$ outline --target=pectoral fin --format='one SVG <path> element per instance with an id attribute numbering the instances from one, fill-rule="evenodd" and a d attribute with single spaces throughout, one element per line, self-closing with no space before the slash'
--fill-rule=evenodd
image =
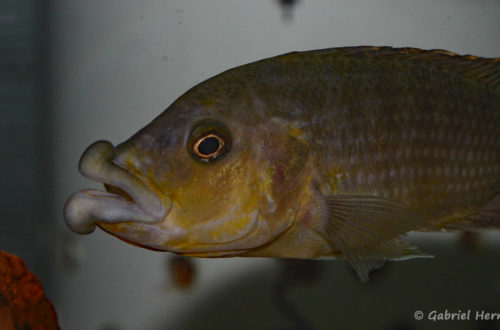
<path id="1" fill-rule="evenodd" d="M 338 249 L 356 271 L 362 282 L 368 281 L 368 273 L 373 269 L 380 268 L 386 260 L 425 256 L 409 244 L 400 240 L 401 236 L 410 231 L 424 228 L 424 219 L 404 204 L 397 201 L 376 196 L 330 196 L 325 199 L 321 208 L 324 212 L 324 221 L 323 226 L 320 230 L 320 234 L 327 240 L 334 249 Z"/>

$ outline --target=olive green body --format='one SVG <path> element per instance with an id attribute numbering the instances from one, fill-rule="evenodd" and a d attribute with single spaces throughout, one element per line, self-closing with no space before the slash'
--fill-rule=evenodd
<path id="1" fill-rule="evenodd" d="M 470 227 L 500 227 L 500 60 L 463 56 L 440 50 L 428 51 L 409 48 L 369 47 L 350 47 L 291 53 L 248 64 L 226 71 L 190 89 L 147 126 L 117 147 L 106 141 L 97 141 L 85 151 L 80 162 L 80 171 L 88 178 L 105 183 L 107 191 L 85 190 L 74 194 L 65 205 L 66 223 L 77 233 L 90 233 L 96 225 L 125 241 L 147 248 L 200 257 L 238 256 L 307 258 L 340 257 L 347 259 L 363 281 L 368 280 L 369 271 L 382 265 L 385 261 L 423 255 L 401 238 L 408 232 Z"/>

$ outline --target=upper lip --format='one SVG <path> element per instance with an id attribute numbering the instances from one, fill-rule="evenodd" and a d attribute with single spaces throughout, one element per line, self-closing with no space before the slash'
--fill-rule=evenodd
<path id="1" fill-rule="evenodd" d="M 112 144 L 107 141 L 97 141 L 86 149 L 80 160 L 79 170 L 87 178 L 119 188 L 131 197 L 133 201 L 119 194 L 90 189 L 77 192 L 68 199 L 64 208 L 64 217 L 67 224 L 73 231 L 80 233 L 89 233 L 94 230 L 96 222 L 106 222 L 110 223 L 121 222 L 143 222 L 152 223 L 160 221 L 164 218 L 168 210 L 157 194 L 137 177 L 132 175 L 126 170 L 113 163 L 114 149 Z"/>

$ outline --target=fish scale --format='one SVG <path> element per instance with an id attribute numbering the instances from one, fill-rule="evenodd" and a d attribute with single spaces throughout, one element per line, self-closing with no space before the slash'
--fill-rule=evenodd
<path id="1" fill-rule="evenodd" d="M 335 143 L 331 144 L 323 156 L 325 162 L 320 165 L 327 173 L 333 161 L 337 167 L 344 168 L 345 180 L 339 184 L 338 180 L 328 181 L 338 194 L 353 194 L 370 193 L 400 200 L 423 212 L 427 216 L 436 218 L 447 212 L 455 213 L 481 207 L 494 197 L 495 188 L 499 187 L 499 135 L 497 129 L 495 141 L 494 122 L 498 123 L 498 116 L 491 115 L 483 119 L 479 125 L 473 118 L 474 113 L 463 111 L 464 107 L 460 105 L 430 107 L 424 108 L 416 107 L 414 119 L 409 120 L 408 111 L 398 116 L 397 109 L 389 112 L 381 101 L 379 107 L 370 107 L 372 112 L 366 111 L 364 115 L 357 118 L 348 117 L 342 120 L 354 122 L 339 129 L 332 128 L 330 135 Z M 411 109 L 413 104 L 401 103 L 406 98 L 399 98 L 397 104 L 398 108 Z M 444 177 L 445 167 L 450 175 L 450 166 L 454 166 L 455 172 L 453 177 Z M 377 112 L 390 117 L 380 118 Z M 436 111 L 443 111 L 438 115 L 430 116 Z M 327 127 L 337 127 L 333 124 L 325 123 Z M 443 142 L 443 135 L 447 135 L 448 139 Z M 334 116 L 332 120 L 338 122 Z"/>

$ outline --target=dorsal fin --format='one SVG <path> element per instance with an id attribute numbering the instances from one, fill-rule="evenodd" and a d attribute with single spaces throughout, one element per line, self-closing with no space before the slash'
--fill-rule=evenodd
<path id="1" fill-rule="evenodd" d="M 305 55 L 350 57 L 357 58 L 383 58 L 388 59 L 392 58 L 396 59 L 421 62 L 431 64 L 441 68 L 452 68 L 466 77 L 470 79 L 482 82 L 491 88 L 500 91 L 500 58 L 487 58 L 470 55 L 461 55 L 448 51 L 439 49 L 425 50 L 410 47 L 402 48 L 367 46 L 360 46 L 356 47 L 349 47 L 331 48 L 301 52 L 289 53 L 298 56 Z"/>

